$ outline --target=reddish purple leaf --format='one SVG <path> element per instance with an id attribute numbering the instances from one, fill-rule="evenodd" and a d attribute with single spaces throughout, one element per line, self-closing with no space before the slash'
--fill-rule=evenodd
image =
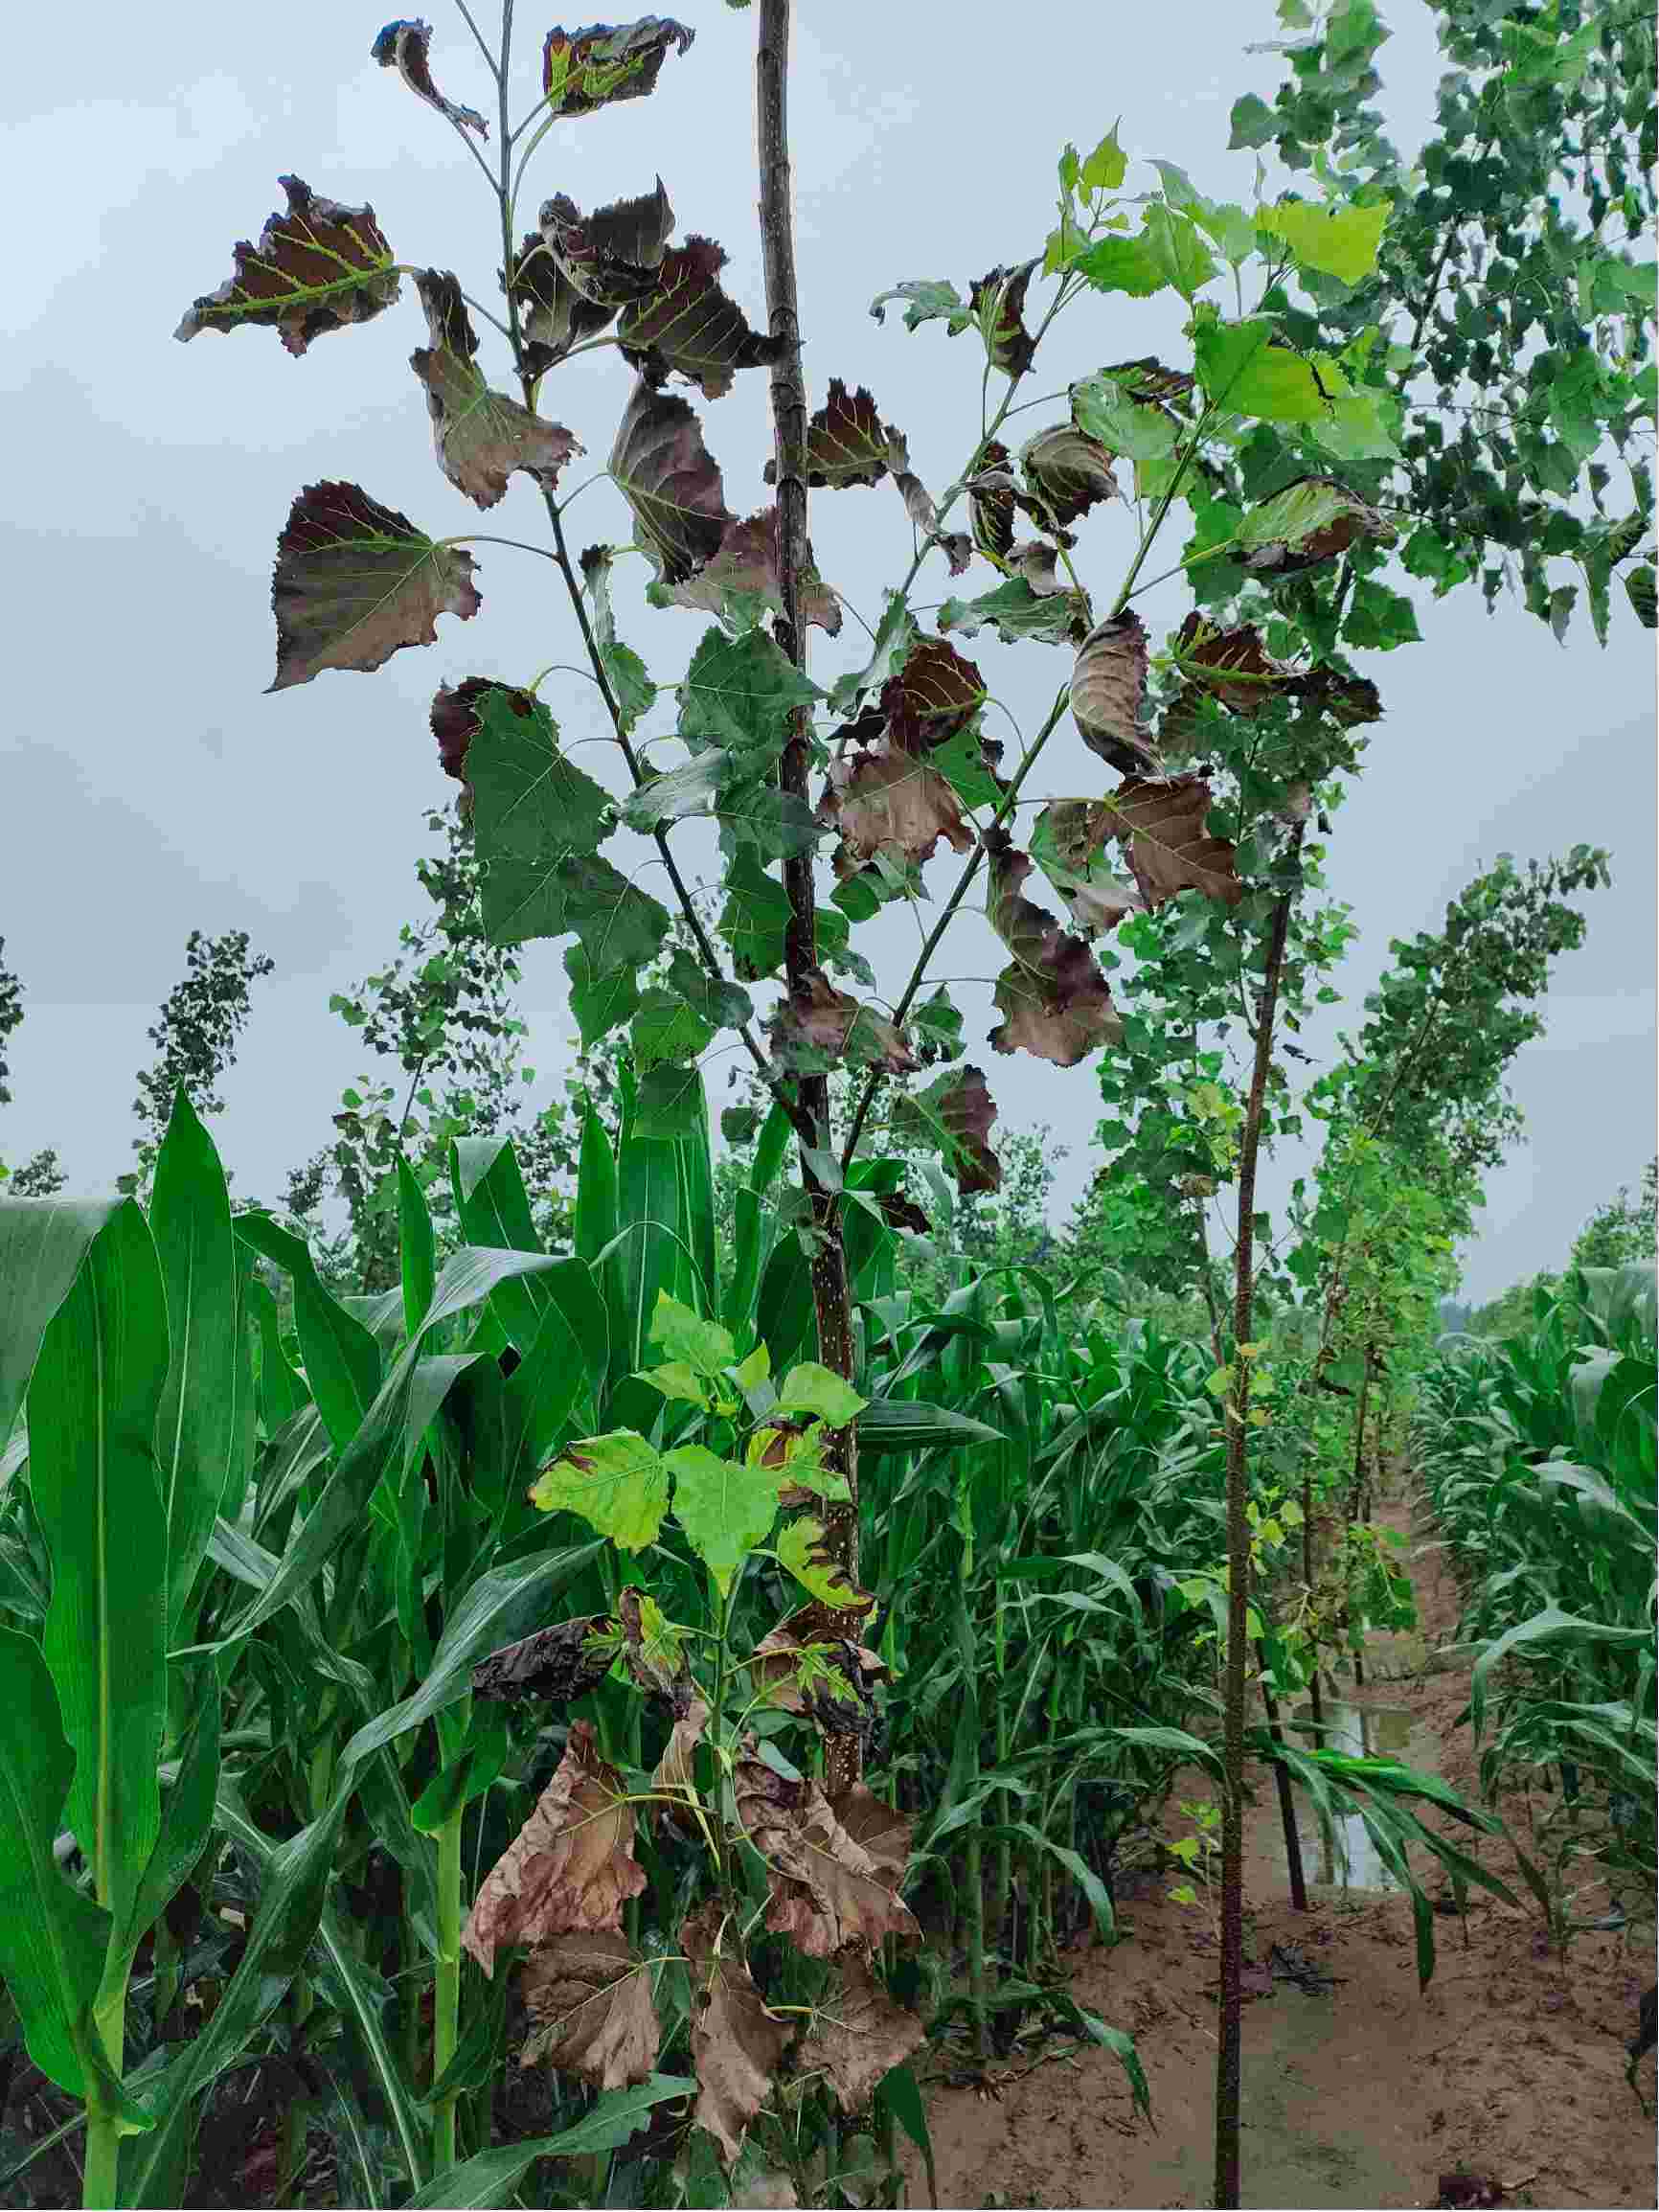
<path id="1" fill-rule="evenodd" d="M 257 246 L 241 240 L 234 249 L 235 274 L 214 293 L 198 297 L 180 323 L 174 336 L 187 342 L 204 329 L 227 331 L 243 325 L 276 328 L 286 350 L 297 358 L 321 333 L 373 319 L 398 299 L 401 285 L 394 254 L 376 223 L 372 207 L 351 208 L 312 194 L 301 178 L 285 175 L 278 179 L 287 196 L 288 208 L 268 217 Z"/>
<path id="2" fill-rule="evenodd" d="M 280 538 L 271 594 L 278 633 L 277 673 L 270 689 L 277 691 L 308 680 L 327 668 L 372 672 L 403 647 L 436 642 L 436 617 L 444 611 L 468 620 L 482 601 L 471 581 L 474 564 L 467 551 L 427 539 L 402 513 L 379 504 L 354 484 L 330 480 L 306 488 L 295 500 Z"/>
<path id="3" fill-rule="evenodd" d="M 410 89 L 457 127 L 473 130 L 482 138 L 489 139 L 489 125 L 484 116 L 475 109 L 450 102 L 438 89 L 430 74 L 429 57 L 432 27 L 421 19 L 394 20 L 379 31 L 370 54 L 383 67 L 396 67 Z"/>

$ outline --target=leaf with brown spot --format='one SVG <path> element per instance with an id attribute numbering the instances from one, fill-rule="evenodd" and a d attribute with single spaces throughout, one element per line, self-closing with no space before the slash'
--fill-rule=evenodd
<path id="1" fill-rule="evenodd" d="M 1244 514 L 1235 540 L 1246 569 L 1285 577 L 1334 558 L 1360 538 L 1389 545 L 1398 535 L 1394 524 L 1336 479 L 1311 475 L 1291 484 Z"/>
<path id="2" fill-rule="evenodd" d="M 776 363 L 784 349 L 784 341 L 756 332 L 717 281 L 728 257 L 716 241 L 694 235 L 665 254 L 654 289 L 624 309 L 617 335 L 620 348 L 630 364 L 654 381 L 670 372 L 698 386 L 708 399 L 717 399 L 730 391 L 735 372 Z"/>
<path id="3" fill-rule="evenodd" d="M 1346 673 L 1325 663 L 1304 673 L 1298 688 L 1305 704 L 1329 716 L 1344 727 L 1353 727 L 1379 720 L 1383 715 L 1377 687 L 1373 680 Z"/>
<path id="4" fill-rule="evenodd" d="M 1195 609 L 1187 616 L 1174 641 L 1173 657 L 1184 674 L 1236 713 L 1251 718 L 1278 692 L 1301 682 L 1301 673 L 1273 662 L 1265 652 L 1260 631 L 1251 624 L 1224 630 L 1210 623 Z"/>
<path id="5" fill-rule="evenodd" d="M 851 873 L 881 854 L 898 862 L 920 864 L 932 856 L 942 836 L 958 854 L 971 851 L 975 838 L 953 790 L 943 776 L 910 752 L 883 738 L 872 748 L 852 753 L 832 764 L 817 818 L 839 831 L 838 873 Z"/>
<path id="6" fill-rule="evenodd" d="M 471 1670 L 471 1690 L 475 1697 L 515 1704 L 535 1699 L 562 1708 L 592 1690 L 608 1672 L 616 1655 L 618 1624 L 610 1615 L 594 1615 L 566 1621 L 534 1632 L 488 1655 Z"/>
<path id="7" fill-rule="evenodd" d="M 733 1772 L 738 1815 L 751 1842 L 767 1863 L 772 1902 L 765 1925 L 774 1932 L 787 1935 L 807 1956 L 829 1958 L 850 1942 L 873 1947 L 891 1934 L 902 1942 L 920 1941 L 920 1929 L 896 1888 L 903 1868 L 892 1865 L 890 1829 L 873 1833 L 874 1851 L 847 1829 L 815 1781 L 790 1782 L 759 1760 L 751 1737 Z M 861 1804 L 852 1809 L 869 1822 L 868 1810 Z"/>
<path id="8" fill-rule="evenodd" d="M 448 481 L 482 509 L 492 507 L 504 496 L 511 473 L 528 472 L 544 490 L 553 490 L 565 462 L 583 449 L 572 433 L 489 388 L 473 358 L 478 344 L 454 275 L 427 269 L 416 279 L 433 343 L 411 353 L 411 366 L 425 388 L 438 463 Z"/>
<path id="9" fill-rule="evenodd" d="M 992 1048 L 1005 1054 L 1021 1048 L 1062 1067 L 1076 1064 L 1100 1043 L 1117 1041 L 1124 1033 L 1105 978 L 1087 945 L 1023 895 L 1020 887 L 1032 871 L 1032 860 L 998 831 L 986 840 L 991 855 L 988 917 L 1014 957 L 998 978 L 994 997 L 1005 1020 L 989 1034 Z"/>
<path id="10" fill-rule="evenodd" d="M 436 642 L 436 617 L 443 612 L 469 620 L 483 603 L 471 581 L 475 563 L 466 549 L 435 542 L 419 532 L 406 516 L 375 501 L 357 485 L 327 480 L 306 488 L 295 499 L 279 540 L 271 592 L 278 638 L 276 676 L 269 689 L 275 692 L 310 679 L 327 668 L 373 672 L 403 647 Z"/>
<path id="11" fill-rule="evenodd" d="M 1099 503 L 1122 496 L 1106 447 L 1070 422 L 1038 433 L 1021 448 L 1020 466 L 1033 494 L 1042 505 L 1052 525 L 1064 526 L 1078 519 Z"/>
<path id="12" fill-rule="evenodd" d="M 668 601 L 723 615 L 728 594 L 756 594 L 773 613 L 783 610 L 778 535 L 778 513 L 775 505 L 728 525 L 715 554 L 693 579 L 662 587 Z M 806 624 L 837 636 L 844 621 L 839 597 L 818 577 L 809 541 L 807 548 L 807 564 L 799 580 L 800 604 Z"/>
<path id="13" fill-rule="evenodd" d="M 1213 803 L 1210 785 L 1200 776 L 1189 775 L 1163 779 L 1128 779 L 1103 803 L 1105 832 L 1123 841 L 1132 873 L 1149 907 L 1154 909 L 1183 890 L 1195 889 L 1229 905 L 1238 903 L 1244 892 L 1235 869 L 1235 849 L 1229 840 L 1211 835 L 1204 825 Z"/>
<path id="14" fill-rule="evenodd" d="M 918 1062 L 899 1032 L 873 1008 L 833 988 L 820 968 L 806 969 L 767 1022 L 774 1052 L 782 1064 L 798 1071 L 824 1072 L 837 1065 L 875 1065 L 894 1075 L 912 1071 Z"/>
<path id="15" fill-rule="evenodd" d="M 968 725 L 986 697 L 986 685 L 978 668 L 943 638 L 927 637 L 916 642 L 898 672 L 885 682 L 879 695 L 879 707 L 895 741 L 919 755 L 942 745 Z"/>
<path id="16" fill-rule="evenodd" d="M 645 2080 L 653 2070 L 661 2039 L 652 1996 L 652 1962 L 637 1957 L 623 1935 L 601 1931 L 561 1936 L 538 1947 L 525 1965 L 520 1984 L 532 2029 L 520 2058 L 524 2066 L 544 2063 L 575 2074 L 599 2089 L 618 2089 Z"/>
<path id="17" fill-rule="evenodd" d="M 1141 401 L 1176 402 L 1185 400 L 1193 389 L 1195 379 L 1192 373 L 1170 369 L 1155 356 L 1141 356 L 1133 359 L 1106 365 L 1100 373 L 1119 384 Z"/>
<path id="18" fill-rule="evenodd" d="M 890 1121 L 895 1131 L 919 1139 L 937 1150 L 955 1175 L 960 1195 L 995 1192 L 1000 1186 L 1003 1169 L 987 1140 L 997 1112 L 980 1069 L 966 1066 L 961 1072 L 945 1071 L 924 1089 L 902 1094 L 894 1100 Z"/>
<path id="19" fill-rule="evenodd" d="M 489 1976 L 497 1950 L 517 1944 L 536 1946 L 564 1933 L 621 1928 L 623 1903 L 646 1889 L 648 1877 L 632 1859 L 635 1820 L 621 1773 L 598 1755 L 591 1722 L 572 1722 L 564 1757 L 528 1820 L 481 1885 L 462 1933 L 462 1943 Z"/>
<path id="20" fill-rule="evenodd" d="M 288 200 L 287 210 L 268 217 L 257 246 L 241 240 L 234 249 L 235 273 L 216 292 L 198 297 L 178 326 L 174 336 L 186 343 L 204 329 L 225 331 L 246 325 L 276 328 L 286 351 L 297 357 L 304 354 L 312 341 L 328 331 L 371 320 L 398 299 L 401 281 L 394 255 L 368 204 L 354 209 L 316 194 L 297 175 L 278 178 Z"/>
<path id="21" fill-rule="evenodd" d="M 1161 764 L 1138 727 L 1139 711 L 1145 696 L 1148 655 L 1147 634 L 1139 616 L 1128 609 L 1096 627 L 1078 650 L 1071 680 L 1070 702 L 1076 724 L 1090 749 L 1125 773 L 1158 772 Z"/>
<path id="22" fill-rule="evenodd" d="M 1026 291 L 1038 262 L 1035 259 L 1015 266 L 995 266 L 970 286 L 969 308 L 979 322 L 992 365 L 1015 380 L 1026 373 L 1034 358 L 1036 346 L 1022 321 Z"/>
<path id="23" fill-rule="evenodd" d="M 543 47 L 543 85 L 548 106 L 566 119 L 591 113 L 608 105 L 650 94 L 670 46 L 683 56 L 694 39 L 694 31 L 670 18 L 648 16 L 625 25 L 594 24 L 570 32 L 559 26 L 549 32 Z"/>
<path id="24" fill-rule="evenodd" d="M 704 445 L 698 419 L 685 399 L 657 391 L 642 378 L 635 386 L 619 426 L 608 468 L 632 512 L 638 535 L 666 584 L 688 582 L 715 558 L 735 516 L 724 507 L 722 475 Z"/>
<path id="25" fill-rule="evenodd" d="M 396 67 L 408 88 L 458 128 L 472 130 L 487 141 L 489 125 L 478 110 L 449 101 L 438 89 L 431 76 L 429 58 L 432 29 L 426 22 L 416 19 L 392 21 L 379 32 L 371 49 L 371 57 L 384 67 Z"/>
<path id="26" fill-rule="evenodd" d="M 826 1638 L 818 1607 L 808 1605 L 780 1622 L 756 1646 L 747 1669 L 768 1705 L 815 1720 L 826 1735 L 854 1733 L 869 1736 L 875 1719 L 875 1686 L 891 1679 L 889 1668 L 877 1652 L 850 1638 Z"/>
<path id="27" fill-rule="evenodd" d="M 649 298 L 659 284 L 675 217 L 659 173 L 652 193 L 612 201 L 587 215 L 565 194 L 555 194 L 543 203 L 539 215 L 540 238 L 575 291 L 591 307 L 613 314 Z"/>
<path id="28" fill-rule="evenodd" d="M 691 1966 L 692 1996 L 691 2049 L 700 2091 L 693 2120 L 716 2138 L 728 2166 L 739 2156 L 746 2129 L 760 2111 L 771 2089 L 773 2074 L 799 2031 L 797 2023 L 768 2011 L 742 1957 L 738 1921 L 726 1915 L 718 1899 L 711 1899 L 682 1923 L 679 1941 Z"/>
<path id="29" fill-rule="evenodd" d="M 927 2039 L 923 2020 L 893 1999 L 874 1978 L 865 1960 L 854 1950 L 840 1960 L 814 2007 L 811 2031 L 797 2054 L 796 2073 L 824 2073 L 845 2113 L 863 2109 L 887 2071 L 903 2062 Z"/>
<path id="30" fill-rule="evenodd" d="M 684 1632 L 668 1620 L 652 1598 L 635 1585 L 625 1585 L 617 1599 L 617 1615 L 623 1629 L 628 1670 L 643 1692 L 667 1698 L 678 1714 L 687 1710 L 693 1689 L 686 1660 Z"/>
<path id="31" fill-rule="evenodd" d="M 464 820 L 470 815 L 473 793 L 466 773 L 466 753 L 479 728 L 479 704 L 486 694 L 501 688 L 510 692 L 514 711 L 524 717 L 534 713 L 535 702 L 532 694 L 502 683 L 497 678 L 473 676 L 457 685 L 441 684 L 430 707 L 429 724 L 437 743 L 443 771 L 463 785 L 457 807 Z"/>

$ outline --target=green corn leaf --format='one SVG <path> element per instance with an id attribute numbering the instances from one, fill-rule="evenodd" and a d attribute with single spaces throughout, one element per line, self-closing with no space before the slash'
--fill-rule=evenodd
<path id="1" fill-rule="evenodd" d="M 236 1217 L 236 1235 L 288 1274 L 293 1288 L 295 1324 L 305 1366 L 305 1380 L 337 1450 L 343 1450 L 355 1432 L 381 1384 L 381 1355 L 374 1334 L 326 1290 L 307 1244 L 264 1215 L 249 1213 Z"/>
<path id="2" fill-rule="evenodd" d="M 427 2212 L 427 2208 L 486 2208 L 511 2205 L 529 2168 L 539 2158 L 588 2156 L 622 2148 L 648 2121 L 650 2109 L 666 2100 L 695 2095 L 697 2084 L 690 2078 L 651 2075 L 644 2083 L 601 2094 L 581 2120 L 557 2135 L 530 2139 L 486 2151 L 440 2174 L 407 2201 L 406 2212 Z"/>
<path id="3" fill-rule="evenodd" d="M 856 1424 L 861 1451 L 889 1452 L 1004 1441 L 999 1430 L 974 1418 L 946 1407 L 919 1401 L 893 1401 L 877 1398 L 866 1405 Z"/>
<path id="4" fill-rule="evenodd" d="M 436 1276 L 436 1245 L 432 1221 L 421 1187 L 406 1159 L 399 1152 L 397 1164 L 401 1279 L 401 1304 L 405 1335 L 413 1335 L 420 1330 L 431 1302 Z"/>
<path id="5" fill-rule="evenodd" d="M 574 1218 L 574 1246 L 579 1257 L 591 1265 L 617 1235 L 617 1165 L 610 1142 L 597 1115 L 590 1109 L 583 1119 Z"/>
<path id="6" fill-rule="evenodd" d="M 123 1928 L 161 1827 L 158 1767 L 167 1717 L 167 1529 L 153 1439 L 168 1362 L 167 1307 L 154 1243 L 136 1201 L 116 1207 L 90 1246 L 80 1273 L 44 1333 L 28 1397 L 32 1494 L 53 1563 L 53 1591 L 42 1642 L 77 1766 L 66 1801 L 69 1823 L 94 1871 L 95 1894 Z"/>
<path id="7" fill-rule="evenodd" d="M 216 1149 L 181 1084 L 157 1158 L 149 1220 L 165 1287 L 170 1357 L 157 1422 L 156 1444 L 167 1517 L 169 1626 L 175 1630 L 230 1482 L 239 1438 L 238 1373 L 241 1349 L 237 1285 L 239 1270 L 226 1180 Z"/>
<path id="8" fill-rule="evenodd" d="M 0 1448 L 4 1448 L 20 1406 L 44 1329 L 69 1290 L 88 1248 L 120 1202 L 115 1200 L 0 1199 Z"/>

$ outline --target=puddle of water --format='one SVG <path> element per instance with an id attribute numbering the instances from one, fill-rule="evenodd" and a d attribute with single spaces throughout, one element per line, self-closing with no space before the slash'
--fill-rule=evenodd
<path id="1" fill-rule="evenodd" d="M 1297 1790 L 1297 1801 L 1305 1815 L 1300 1824 L 1309 1881 L 1353 1890 L 1397 1891 L 1400 1885 L 1379 1856 L 1362 1818 L 1357 1813 L 1339 1816 L 1327 1830 L 1304 1792 Z M 1299 1707 L 1289 1718 L 1290 1728 L 1307 1743 L 1352 1756 L 1393 1756 L 1407 1759 L 1414 1716 L 1404 1708 L 1359 1707 L 1327 1698 L 1323 1703 L 1323 1726 L 1315 1725 L 1311 1704 Z"/>

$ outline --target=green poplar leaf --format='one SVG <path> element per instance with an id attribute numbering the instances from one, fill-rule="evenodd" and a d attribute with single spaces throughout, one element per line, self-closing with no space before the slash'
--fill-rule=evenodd
<path id="1" fill-rule="evenodd" d="M 1088 193 L 1115 192 L 1126 176 L 1127 157 L 1118 141 L 1119 125 L 1114 124 L 1113 127 L 1099 143 L 1081 164 L 1079 179 L 1083 189 Z"/>
<path id="2" fill-rule="evenodd" d="M 1200 239 L 1191 218 L 1154 201 L 1147 208 L 1141 236 L 1151 262 L 1164 272 L 1165 280 L 1190 301 L 1216 273 L 1216 264 Z"/>
<path id="3" fill-rule="evenodd" d="M 1162 407 L 1135 398 L 1125 384 L 1102 371 L 1072 386 L 1071 400 L 1074 421 L 1081 431 L 1099 441 L 1109 452 L 1140 462 L 1155 460 L 1174 450 L 1178 424 Z"/>
<path id="4" fill-rule="evenodd" d="M 71 2095 L 85 2098 L 89 2088 L 82 2059 L 90 2012 L 102 1975 L 111 1915 L 66 1880 L 56 1862 L 54 1844 L 76 1761 L 64 1733 L 57 1696 L 40 1650 L 31 1636 L 0 1624 L 0 1700 L 7 1720 L 0 1729 L 0 1975 L 18 2012 L 29 2056 L 47 2077 Z"/>
<path id="5" fill-rule="evenodd" d="M 620 709 L 624 726 L 630 731 L 654 703 L 657 690 L 638 653 L 617 638 L 609 590 L 609 576 L 614 558 L 611 547 L 597 545 L 584 549 L 580 560 L 592 614 L 592 625 L 601 661 Z"/>
<path id="6" fill-rule="evenodd" d="M 684 1063 L 694 1060 L 712 1043 L 716 1031 L 671 990 L 654 987 L 643 992 L 630 1031 L 630 1045 L 635 1067 L 643 1075 L 662 1062 Z"/>
<path id="7" fill-rule="evenodd" d="M 1272 109 L 1257 94 L 1247 94 L 1235 102 L 1231 110 L 1229 150 L 1258 148 L 1271 142 L 1277 134 L 1279 125 Z"/>
<path id="8" fill-rule="evenodd" d="M 530 1493 L 531 1502 L 543 1512 L 572 1511 L 583 1517 L 599 1534 L 634 1553 L 656 1541 L 668 1502 L 668 1472 L 663 1459 L 646 1439 L 633 1430 L 617 1430 L 568 1445 L 541 1472 Z"/>
<path id="9" fill-rule="evenodd" d="M 703 1381 L 691 1366 L 681 1360 L 667 1360 L 651 1368 L 638 1371 L 638 1379 L 667 1398 L 687 1401 L 707 1412 L 711 1403 L 710 1394 Z"/>
<path id="10" fill-rule="evenodd" d="M 989 625 L 1003 642 L 1013 643 L 1029 637 L 1058 645 L 1079 643 L 1087 628 L 1079 595 L 1070 591 L 1042 595 L 1034 593 L 1023 576 L 1016 576 L 972 601 L 950 597 L 937 610 L 937 627 L 942 634 L 957 631 L 971 637 Z"/>
<path id="11" fill-rule="evenodd" d="M 688 1138 L 693 1135 L 707 1114 L 700 1074 L 696 1066 L 660 1062 L 648 1068 L 640 1079 L 638 1096 L 638 1128 L 643 1136 L 660 1138 Z"/>
<path id="12" fill-rule="evenodd" d="M 841 1376 L 817 1361 L 802 1361 L 791 1368 L 779 1383 L 778 1414 L 812 1414 L 824 1419 L 832 1429 L 847 1425 L 864 1410 L 867 1402 Z"/>
<path id="13" fill-rule="evenodd" d="M 840 1565 L 829 1558 L 823 1548 L 825 1533 L 821 1521 L 809 1516 L 796 1516 L 781 1530 L 774 1549 L 780 1562 L 818 1603 L 836 1609 L 869 1609 L 875 1599 L 850 1583 Z"/>
<path id="14" fill-rule="evenodd" d="M 602 1038 L 629 1019 L 640 1002 L 637 969 L 627 967 L 595 968 L 584 945 L 578 941 L 565 947 L 564 964 L 570 986 L 569 1002 L 580 1028 L 582 1051 L 589 1051 Z"/>
<path id="15" fill-rule="evenodd" d="M 974 320 L 972 309 L 962 298 L 954 285 L 943 280 L 911 280 L 879 294 L 872 303 L 869 313 L 879 324 L 884 322 L 886 304 L 897 299 L 906 302 L 903 320 L 906 331 L 913 331 L 928 321 L 941 319 L 946 321 L 949 335 L 957 335 Z"/>
<path id="16" fill-rule="evenodd" d="M 1286 344 L 1277 343 L 1278 326 L 1263 316 L 1238 322 L 1201 321 L 1194 333 L 1194 353 L 1199 379 L 1215 407 L 1272 422 L 1312 422 L 1329 414 L 1332 399 L 1347 393 L 1347 384 L 1334 365 L 1323 359 L 1317 365 Z"/>
<path id="17" fill-rule="evenodd" d="M 751 848 L 742 848 L 731 862 L 724 878 L 725 900 L 719 922 L 719 931 L 731 947 L 737 974 L 747 980 L 760 980 L 774 973 L 782 966 L 784 954 L 784 938 L 791 912 L 787 896 L 781 881 L 766 873 Z"/>
<path id="18" fill-rule="evenodd" d="M 73 1286 L 44 1333 L 28 1397 L 32 1498 L 52 1558 L 53 1585 L 42 1643 L 76 1765 L 67 1798 L 67 1818 L 94 1873 L 95 1894 L 123 1928 L 160 1831 L 159 1762 L 167 1717 L 167 1520 L 153 1437 L 168 1369 L 167 1310 L 160 1267 L 144 1214 L 130 1198 L 116 1209 L 93 1243 Z"/>
<path id="19" fill-rule="evenodd" d="M 1148 297 L 1172 282 L 1165 254 L 1155 250 L 1145 229 L 1133 238 L 1107 234 L 1073 260 L 1071 265 L 1084 275 L 1095 289 L 1103 292 L 1122 292 L 1133 297 Z"/>
<path id="20" fill-rule="evenodd" d="M 823 696 L 764 631 L 754 627 L 734 639 L 716 625 L 703 633 L 680 689 L 679 735 L 695 749 L 703 745 L 727 747 L 754 773 L 776 763 L 788 737 L 789 717 L 797 706 L 808 705 Z"/>
<path id="21" fill-rule="evenodd" d="M 659 1290 L 649 1328 L 649 1342 L 660 1346 L 670 1359 L 684 1361 L 698 1374 L 711 1379 L 718 1377 L 737 1360 L 736 1346 L 731 1334 L 716 1321 L 706 1319 L 664 1290 Z"/>
<path id="22" fill-rule="evenodd" d="M 1355 584 L 1342 627 L 1343 641 L 1354 647 L 1387 650 L 1408 642 L 1421 642 L 1414 605 L 1409 599 L 1368 578 L 1360 578 Z"/>
<path id="23" fill-rule="evenodd" d="M 768 1535 L 778 1512 L 779 1471 L 724 1460 L 702 1446 L 691 1445 L 667 1452 L 663 1462 L 674 1477 L 673 1511 L 691 1545 L 709 1569 L 722 1597 L 729 1595 L 735 1577 L 749 1554 Z"/>
<path id="24" fill-rule="evenodd" d="M 749 993 L 739 986 L 709 973 L 700 961 L 682 947 L 674 950 L 668 971 L 668 985 L 714 1029 L 741 1028 L 753 1019 L 755 1010 Z"/>
<path id="25" fill-rule="evenodd" d="M 1288 201 L 1258 211 L 1257 227 L 1285 241 L 1300 265 L 1330 274 L 1346 285 L 1354 285 L 1375 270 L 1380 242 L 1392 211 L 1392 202 L 1386 199 L 1368 205 L 1323 206 Z"/>

